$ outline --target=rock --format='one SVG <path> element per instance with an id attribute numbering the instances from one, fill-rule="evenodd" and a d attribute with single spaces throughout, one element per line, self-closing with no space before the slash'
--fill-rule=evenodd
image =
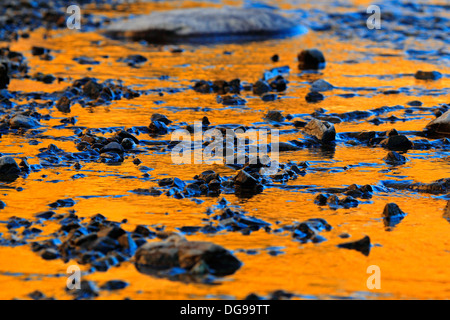
<path id="1" fill-rule="evenodd" d="M 77 299 L 91 299 L 99 296 L 99 291 L 94 281 L 81 280 L 80 286 L 80 290 L 75 287 L 71 289 L 66 288 L 66 291 Z"/>
<path id="2" fill-rule="evenodd" d="M 136 251 L 135 260 L 137 267 L 144 266 L 147 270 L 151 269 L 155 271 L 168 270 L 174 268 L 183 268 L 189 273 L 211 274 L 221 276 L 230 275 L 237 271 L 241 266 L 241 262 L 232 254 L 224 248 L 211 242 L 191 241 L 170 237 L 165 241 L 148 243 L 142 246 Z"/>
<path id="3" fill-rule="evenodd" d="M 436 71 L 417 71 L 414 77 L 417 79 L 422 80 L 437 80 L 441 78 L 442 76 L 442 74 Z"/>
<path id="4" fill-rule="evenodd" d="M 441 115 L 437 118 L 433 120 L 429 123 L 427 124 L 426 128 L 430 133 L 435 134 L 450 135 L 450 110 L 448 110 L 448 111 Z"/>
<path id="5" fill-rule="evenodd" d="M 310 90 L 312 92 L 319 92 L 328 91 L 334 89 L 334 86 L 332 85 L 328 82 L 322 79 L 320 79 L 312 83 Z"/>
<path id="6" fill-rule="evenodd" d="M 272 62 L 279 62 L 280 58 L 279 60 L 279 56 L 280 55 L 276 54 L 272 56 L 271 59 Z"/>
<path id="7" fill-rule="evenodd" d="M 310 103 L 315 103 L 324 100 L 324 95 L 318 92 L 315 92 L 311 91 L 305 96 L 305 100 Z"/>
<path id="8" fill-rule="evenodd" d="M 308 123 L 303 129 L 306 134 L 316 137 L 320 142 L 327 143 L 332 142 L 335 140 L 336 132 L 333 124 L 329 123 L 330 122 L 323 121 L 316 119 L 314 119 L 309 122 Z"/>
<path id="9" fill-rule="evenodd" d="M 348 249 L 352 249 L 360 252 L 366 256 L 368 256 L 370 252 L 371 246 L 370 238 L 366 235 L 365 237 L 357 241 L 344 243 L 337 245 L 337 247 L 342 248 Z"/>
<path id="10" fill-rule="evenodd" d="M 101 290 L 109 290 L 107 291 L 120 290 L 126 288 L 129 284 L 126 282 L 119 280 L 111 280 L 107 282 L 100 287 Z"/>
<path id="11" fill-rule="evenodd" d="M 326 65 L 326 62 L 324 56 L 322 52 L 316 49 L 311 49 L 309 50 L 303 50 L 300 54 L 299 52 L 298 59 L 299 64 L 298 66 L 300 70 L 315 70 L 324 69 Z"/>
<path id="12" fill-rule="evenodd" d="M 13 181 L 18 178 L 20 173 L 21 173 L 21 169 L 13 158 L 9 156 L 2 156 L 4 157 L 0 157 L 0 180 L 3 181 Z"/>
<path id="13" fill-rule="evenodd" d="M 302 33 L 306 30 L 298 26 L 297 22 L 280 15 L 271 10 L 255 8 L 224 7 L 226 8 L 196 8 L 161 11 L 155 11 L 150 14 L 128 20 L 112 23 L 105 31 L 107 35 L 116 38 L 128 38 L 134 40 L 145 40 L 152 43 L 189 42 L 224 42 L 242 39 L 246 37 L 251 38 L 268 38 L 276 36 Z"/>
<path id="14" fill-rule="evenodd" d="M 9 122 L 12 129 L 16 129 L 23 128 L 27 129 L 36 128 L 41 126 L 39 122 L 35 119 L 32 117 L 21 115 L 16 115 L 11 118 Z"/>
<path id="15" fill-rule="evenodd" d="M 262 95 L 272 90 L 270 86 L 267 82 L 262 80 L 258 80 L 253 86 L 253 93 L 257 95 Z"/>
<path id="16" fill-rule="evenodd" d="M 246 100 L 237 95 L 226 95 L 222 96 L 218 96 L 217 98 L 217 102 L 222 104 L 225 105 L 244 105 L 248 102 Z"/>
<path id="17" fill-rule="evenodd" d="M 261 99 L 266 102 L 269 102 L 274 101 L 278 98 L 277 94 L 271 93 L 266 93 L 262 95 Z"/>
<path id="18" fill-rule="evenodd" d="M 272 110 L 265 115 L 265 119 L 269 120 L 270 121 L 278 122 L 282 122 L 286 119 L 285 118 L 280 111 Z"/>
<path id="19" fill-rule="evenodd" d="M 10 82 L 10 78 L 8 74 L 8 68 L 6 64 L 0 63 L 0 89 L 6 89 L 8 86 Z"/>
<path id="20" fill-rule="evenodd" d="M 406 157 L 405 157 L 394 151 L 389 151 L 387 155 L 383 160 L 387 163 L 391 165 L 400 165 L 406 163 L 407 161 Z"/>
<path id="21" fill-rule="evenodd" d="M 65 113 L 69 113 L 71 111 L 70 106 L 71 108 L 71 103 L 69 98 L 65 96 L 63 96 L 57 101 L 56 106 L 56 108 L 60 111 Z"/>
<path id="22" fill-rule="evenodd" d="M 399 151 L 405 151 L 411 149 L 413 146 L 413 144 L 406 136 L 402 135 L 393 135 L 388 138 L 381 141 L 381 146 L 390 150 Z"/>
<path id="23" fill-rule="evenodd" d="M 124 147 L 116 142 L 110 142 L 110 143 L 103 147 L 100 152 L 103 153 L 112 153 L 123 154 L 125 150 L 124 151 Z"/>
<path id="24" fill-rule="evenodd" d="M 388 227 L 392 227 L 398 224 L 406 215 L 399 207 L 397 204 L 393 203 L 388 203 L 390 204 L 386 204 L 386 205 L 383 212 L 384 221 L 386 226 Z"/>
<path id="25" fill-rule="evenodd" d="M 35 56 L 40 56 L 50 52 L 50 50 L 43 47 L 33 46 L 31 50 L 32 55 Z"/>
<path id="26" fill-rule="evenodd" d="M 157 121 L 164 123 L 166 125 L 168 125 L 173 122 L 172 121 L 168 119 L 165 115 L 157 113 L 153 114 L 152 113 L 151 120 L 152 122 Z"/>

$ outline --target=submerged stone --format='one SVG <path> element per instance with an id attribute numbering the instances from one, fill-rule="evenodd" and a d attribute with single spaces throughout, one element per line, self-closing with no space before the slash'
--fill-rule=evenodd
<path id="1" fill-rule="evenodd" d="M 339 248 L 342 248 L 355 250 L 360 252 L 366 256 L 368 256 L 370 252 L 371 246 L 370 238 L 366 235 L 365 237 L 357 241 L 344 243 L 338 245 Z"/>

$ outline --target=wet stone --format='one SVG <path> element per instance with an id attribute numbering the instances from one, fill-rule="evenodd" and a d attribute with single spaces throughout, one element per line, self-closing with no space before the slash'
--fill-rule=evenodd
<path id="1" fill-rule="evenodd" d="M 368 256 L 370 252 L 371 246 L 371 242 L 369 237 L 365 235 L 365 237 L 357 241 L 343 243 L 338 245 L 339 248 L 341 248 L 359 251 L 360 252 L 366 256 Z"/>
<path id="2" fill-rule="evenodd" d="M 241 263 L 234 255 L 224 248 L 218 245 L 208 242 L 192 241 L 176 238 L 170 238 L 165 241 L 148 243 L 139 248 L 135 255 L 135 259 L 138 270 L 145 272 L 145 270 L 154 272 L 177 268 L 181 268 L 190 273 L 202 275 L 210 274 L 223 276 L 232 274 L 240 268 Z"/>
<path id="3" fill-rule="evenodd" d="M 336 132 L 333 124 L 329 123 L 330 122 L 322 121 L 317 119 L 313 119 L 303 128 L 304 132 L 309 135 L 316 137 L 320 142 L 325 143 L 329 143 L 334 141 L 336 136 Z"/>
<path id="4" fill-rule="evenodd" d="M 402 135 L 393 135 L 388 138 L 381 141 L 381 146 L 390 150 L 397 151 L 404 151 L 412 148 L 413 144 L 406 136 Z"/>
<path id="5" fill-rule="evenodd" d="M 325 58 L 322 52 L 316 49 L 312 49 L 308 50 L 304 50 L 298 54 L 298 60 L 299 64 L 298 66 L 300 70 L 317 70 L 324 69 L 326 64 L 325 59 Z"/>
<path id="6" fill-rule="evenodd" d="M 405 157 L 398 153 L 394 151 L 390 151 L 387 155 L 383 160 L 387 163 L 393 165 L 398 165 L 405 164 L 407 161 L 406 157 Z"/>
<path id="7" fill-rule="evenodd" d="M 423 80 L 437 80 L 441 78 L 442 76 L 443 75 L 439 72 L 435 71 L 417 71 L 414 76 L 416 79 Z"/>

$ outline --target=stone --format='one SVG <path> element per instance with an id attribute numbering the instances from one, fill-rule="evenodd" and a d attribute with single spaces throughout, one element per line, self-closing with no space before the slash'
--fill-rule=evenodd
<path id="1" fill-rule="evenodd" d="M 196 241 L 188 241 L 183 238 L 182 239 L 170 237 L 166 241 L 146 243 L 138 249 L 135 254 L 135 262 L 137 266 L 143 266 L 155 270 L 166 270 L 174 268 L 183 268 L 188 272 L 192 272 L 202 264 L 204 274 L 208 273 L 221 276 L 233 274 L 240 268 L 241 262 L 231 253 L 223 247 L 210 242 Z"/>
<path id="2" fill-rule="evenodd" d="M 393 227 L 402 221 L 406 214 L 401 210 L 397 204 L 393 203 L 389 203 L 388 205 L 387 203 L 383 211 L 384 223 L 386 227 Z"/>
<path id="3" fill-rule="evenodd" d="M 0 181 L 12 181 L 18 178 L 20 173 L 21 173 L 21 170 L 16 161 L 12 157 L 8 156 L 2 156 L 4 157 L 0 157 Z"/>
<path id="4" fill-rule="evenodd" d="M 326 65 L 325 57 L 324 56 L 322 52 L 316 49 L 310 49 L 308 50 L 303 50 L 300 54 L 299 52 L 298 59 L 299 64 L 298 66 L 300 70 L 317 70 L 324 69 Z"/>
<path id="5" fill-rule="evenodd" d="M 344 243 L 337 245 L 340 248 L 350 249 L 358 251 L 367 256 L 369 255 L 371 247 L 371 242 L 369 236 L 365 236 L 365 237 L 357 241 Z"/>
<path id="6" fill-rule="evenodd" d="M 309 122 L 308 123 L 303 129 L 306 134 L 316 137 L 320 142 L 327 143 L 332 142 L 335 140 L 336 132 L 333 124 L 329 123 L 330 122 L 323 121 L 316 119 L 314 119 Z"/>
<path id="7" fill-rule="evenodd" d="M 153 43 L 188 42 L 199 42 L 203 43 L 214 42 L 224 42 L 242 39 L 246 37 L 261 39 L 302 33 L 307 31 L 298 25 L 296 21 L 285 17 L 269 9 L 228 7 L 220 8 L 206 8 L 196 8 L 160 11 L 134 18 L 113 23 L 105 30 L 106 35 L 121 39 L 144 40 Z"/>
<path id="8" fill-rule="evenodd" d="M 16 115 L 11 118 L 9 122 L 12 129 L 16 129 L 23 128 L 27 129 L 36 128 L 41 126 L 39 122 L 35 119 L 32 117 L 21 115 Z"/>
<path id="9" fill-rule="evenodd" d="M 437 80 L 441 78 L 442 76 L 442 74 L 436 71 L 417 71 L 414 77 L 417 79 L 422 80 Z"/>
<path id="10" fill-rule="evenodd" d="M 405 157 L 394 151 L 389 151 L 387 155 L 383 160 L 387 163 L 393 165 L 400 165 L 406 163 L 407 161 L 406 157 Z"/>
<path id="11" fill-rule="evenodd" d="M 262 95 L 272 90 L 270 86 L 267 82 L 262 80 L 258 80 L 253 86 L 253 93 L 257 95 Z"/>
<path id="12" fill-rule="evenodd" d="M 381 141 L 381 146 L 390 150 L 397 151 L 405 151 L 412 148 L 413 144 L 406 136 L 402 135 L 393 135 L 388 138 Z"/>
<path id="13" fill-rule="evenodd" d="M 305 96 L 305 100 L 310 103 L 315 103 L 324 100 L 324 95 L 318 92 L 311 91 Z"/>
<path id="14" fill-rule="evenodd" d="M 320 79 L 312 83 L 310 90 L 310 91 L 315 92 L 322 92 L 332 90 L 334 89 L 334 86 L 328 82 L 322 79 Z"/>
<path id="15" fill-rule="evenodd" d="M 427 130 L 431 133 L 435 134 L 450 135 L 450 110 L 448 110 L 448 111 L 444 113 L 437 118 L 433 120 L 429 123 L 427 124 L 426 129 Z"/>

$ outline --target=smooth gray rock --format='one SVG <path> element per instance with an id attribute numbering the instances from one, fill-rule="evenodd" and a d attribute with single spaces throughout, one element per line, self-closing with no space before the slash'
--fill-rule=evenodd
<path id="1" fill-rule="evenodd" d="M 195 8 L 153 12 L 149 14 L 111 24 L 105 31 L 106 35 L 116 38 L 125 38 L 135 40 L 144 40 L 155 43 L 186 42 L 226 42 L 241 39 L 242 37 L 265 38 L 298 34 L 307 32 L 304 27 L 299 26 L 297 22 L 268 9 L 252 8 L 224 7 L 226 8 Z"/>
<path id="2" fill-rule="evenodd" d="M 334 86 L 328 82 L 322 79 L 320 79 L 316 81 L 311 85 L 310 91 L 315 92 L 321 92 L 328 91 L 334 89 Z"/>
<path id="3" fill-rule="evenodd" d="M 41 126 L 39 122 L 35 119 L 32 117 L 21 115 L 16 115 L 10 119 L 10 127 L 13 129 L 25 128 L 26 129 L 36 128 Z"/>
<path id="4" fill-rule="evenodd" d="M 443 114 L 429 123 L 427 124 L 426 129 L 433 133 L 437 134 L 450 135 L 450 110 L 449 110 Z"/>

